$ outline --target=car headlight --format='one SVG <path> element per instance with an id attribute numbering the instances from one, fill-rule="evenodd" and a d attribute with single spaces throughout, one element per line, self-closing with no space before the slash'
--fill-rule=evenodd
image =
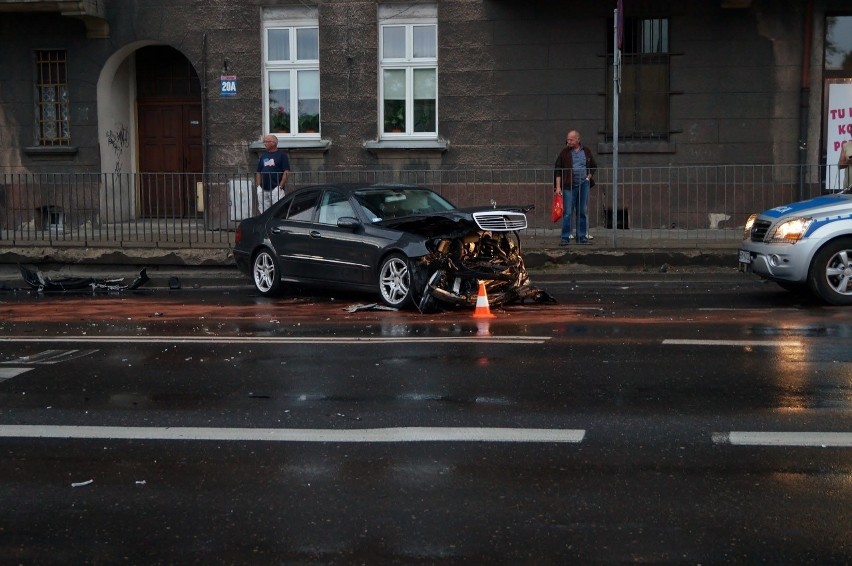
<path id="1" fill-rule="evenodd" d="M 758 215 L 757 213 L 750 215 L 747 220 L 744 227 L 743 232 L 743 239 L 746 240 L 750 239 L 751 229 Z"/>
<path id="2" fill-rule="evenodd" d="M 786 220 L 777 224 L 770 235 L 766 240 L 768 242 L 779 242 L 794 243 L 803 238 L 809 227 L 812 222 L 812 218 L 804 217 L 799 217 Z"/>

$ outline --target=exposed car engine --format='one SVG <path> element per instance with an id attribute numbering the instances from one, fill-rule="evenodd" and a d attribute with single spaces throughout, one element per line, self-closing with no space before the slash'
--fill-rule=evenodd
<path id="1" fill-rule="evenodd" d="M 471 232 L 459 238 L 435 240 L 433 253 L 420 259 L 414 266 L 412 280 L 414 288 L 422 290 L 416 303 L 420 312 L 430 312 L 439 308 L 440 303 L 463 306 L 475 306 L 477 299 L 479 282 L 483 280 L 490 305 L 499 305 L 528 299 L 538 302 L 556 302 L 546 291 L 529 285 L 529 279 L 520 249 L 520 241 L 517 232 Z"/>

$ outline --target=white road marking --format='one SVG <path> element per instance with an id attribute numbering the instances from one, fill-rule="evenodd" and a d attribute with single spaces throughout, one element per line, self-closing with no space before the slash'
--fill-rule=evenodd
<path id="1" fill-rule="evenodd" d="M 712 439 L 715 444 L 727 444 L 745 446 L 774 446 L 817 447 L 852 447 L 852 433 L 838 432 L 769 432 L 747 431 L 731 431 L 723 433 L 712 433 Z"/>
<path id="2" fill-rule="evenodd" d="M 15 360 L 2 362 L 4 364 L 25 364 L 29 363 L 34 364 L 55 364 L 89 355 L 99 350 L 74 350 L 47 350 L 31 356 L 24 356 Z"/>
<path id="3" fill-rule="evenodd" d="M 157 427 L 64 426 L 60 425 L 0 425 L 0 438 L 94 439 L 248 441 L 283 442 L 328 442 L 351 443 L 412 442 L 499 442 L 522 443 L 581 443 L 586 431 L 573 429 L 547 429 L 464 427 L 400 427 L 365 429 L 291 429 L 243 428 Z"/>
<path id="4" fill-rule="evenodd" d="M 274 337 L 252 336 L 75 336 L 53 337 L 28 337 L 24 336 L 0 337 L 0 342 L 74 343 L 157 343 L 238 344 L 246 343 L 252 344 L 364 344 L 411 343 L 529 343 L 540 344 L 550 340 L 551 336 L 522 336 L 478 335 L 476 336 L 410 336 L 388 337 L 384 336 L 368 337 Z"/>
<path id="5" fill-rule="evenodd" d="M 758 347 L 799 347 L 803 344 L 798 341 L 760 340 L 709 340 L 687 339 L 663 339 L 663 345 L 687 345 L 710 346 Z"/>
<path id="6" fill-rule="evenodd" d="M 34 368 L 28 367 L 0 367 L 0 381 L 2 381 L 13 378 L 24 373 L 33 369 Z"/>
<path id="7" fill-rule="evenodd" d="M 746 307 L 704 307 L 696 309 L 699 311 L 720 312 L 770 312 L 774 313 L 781 312 L 798 312 L 802 310 L 797 308 L 778 308 L 774 307 L 772 308 Z"/>

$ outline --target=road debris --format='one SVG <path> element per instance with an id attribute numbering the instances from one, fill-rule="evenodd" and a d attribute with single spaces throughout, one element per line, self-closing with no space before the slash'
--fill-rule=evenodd
<path id="1" fill-rule="evenodd" d="M 393 307 L 377 304 L 379 303 L 366 303 L 360 304 L 351 305 L 342 309 L 350 313 L 362 311 L 382 310 L 383 311 L 398 311 L 398 309 Z"/>
<path id="2" fill-rule="evenodd" d="M 19 265 L 20 272 L 25 282 L 40 293 L 46 293 L 80 291 L 89 289 L 93 292 L 116 292 L 136 289 L 150 280 L 146 273 L 147 268 L 142 268 L 138 275 L 130 285 L 123 284 L 124 278 L 111 279 L 88 277 L 72 277 L 52 278 L 42 273 L 37 267 L 29 268 L 23 265 Z"/>

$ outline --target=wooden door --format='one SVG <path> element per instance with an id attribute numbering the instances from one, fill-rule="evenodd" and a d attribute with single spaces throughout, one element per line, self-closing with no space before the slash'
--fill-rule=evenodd
<path id="1" fill-rule="evenodd" d="M 195 215 L 195 187 L 203 168 L 202 158 L 201 107 L 199 103 L 176 103 L 164 101 L 160 102 L 139 102 L 138 108 L 139 138 L 139 159 L 141 212 L 142 216 L 157 218 L 181 218 Z"/>

